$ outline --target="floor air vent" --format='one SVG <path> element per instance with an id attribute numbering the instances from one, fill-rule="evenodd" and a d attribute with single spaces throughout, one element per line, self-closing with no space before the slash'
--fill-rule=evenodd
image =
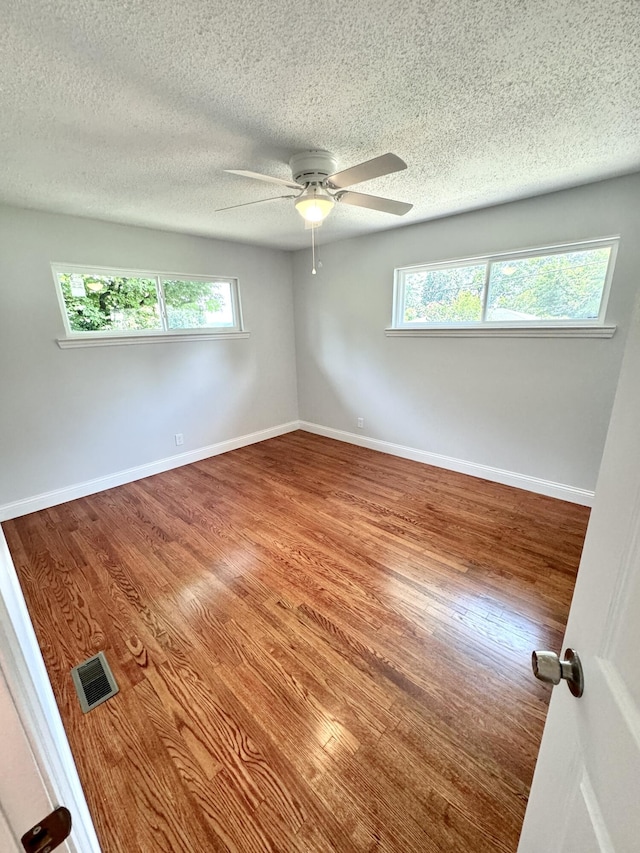
<path id="1" fill-rule="evenodd" d="M 116 694 L 119 689 L 102 651 L 98 654 L 73 668 L 71 674 L 79 699 L 82 710 L 86 713 Z"/>

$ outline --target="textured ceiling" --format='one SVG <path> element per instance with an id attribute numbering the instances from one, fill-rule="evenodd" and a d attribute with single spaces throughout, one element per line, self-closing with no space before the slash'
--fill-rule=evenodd
<path id="1" fill-rule="evenodd" d="M 329 148 L 343 168 L 392 150 L 408 163 L 407 171 L 359 185 L 357 189 L 414 203 L 413 211 L 403 218 L 346 206 L 335 209 L 321 230 L 321 241 L 335 240 L 640 169 L 640 2 L 634 0 L 335 0 L 77 0 L 0 0 L 0 200 L 18 205 L 292 249 L 308 245 L 309 235 L 289 200 L 216 213 L 215 208 L 280 194 L 277 187 L 222 173 L 224 168 L 249 169 L 289 178 L 288 159 L 295 152 L 311 148 Z"/>

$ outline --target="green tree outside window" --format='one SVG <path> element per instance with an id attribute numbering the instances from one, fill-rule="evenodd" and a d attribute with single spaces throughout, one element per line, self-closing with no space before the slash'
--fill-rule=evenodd
<path id="1" fill-rule="evenodd" d="M 127 277 L 71 273 L 58 273 L 68 319 L 71 331 L 79 332 L 163 330 L 157 278 Z M 163 282 L 163 291 L 169 329 L 201 328 L 213 325 L 233 325 L 233 319 L 212 317 L 226 307 L 228 301 L 222 291 L 223 285 L 216 282 L 181 280 L 168 280 Z M 231 317 L 230 306 L 227 314 Z"/>

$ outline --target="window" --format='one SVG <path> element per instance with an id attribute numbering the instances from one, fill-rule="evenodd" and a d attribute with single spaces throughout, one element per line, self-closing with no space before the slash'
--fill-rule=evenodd
<path id="1" fill-rule="evenodd" d="M 541 249 L 468 259 L 458 261 L 401 268 L 395 271 L 394 320 L 393 330 L 477 329 L 543 329 L 603 326 L 606 304 L 617 244 L 615 238 Z"/>
<path id="2" fill-rule="evenodd" d="M 171 336 L 184 337 L 186 332 L 198 336 L 241 331 L 238 285 L 237 279 L 222 277 L 183 276 L 101 268 L 78 267 L 73 265 L 51 264 L 65 323 L 67 338 L 103 338 L 115 339 L 148 337 L 166 339 Z"/>

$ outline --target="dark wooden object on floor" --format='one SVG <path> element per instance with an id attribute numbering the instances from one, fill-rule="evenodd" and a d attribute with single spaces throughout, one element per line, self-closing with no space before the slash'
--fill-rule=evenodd
<path id="1" fill-rule="evenodd" d="M 4 526 L 104 852 L 145 851 L 327 852 L 354 851 L 513 853 L 516 849 L 550 691 L 532 679 L 529 661 L 532 648 L 560 648 L 588 517 L 586 508 L 297 432 L 8 522 Z M 83 716 L 68 670 L 101 649 L 105 651 L 121 693 Z"/>

